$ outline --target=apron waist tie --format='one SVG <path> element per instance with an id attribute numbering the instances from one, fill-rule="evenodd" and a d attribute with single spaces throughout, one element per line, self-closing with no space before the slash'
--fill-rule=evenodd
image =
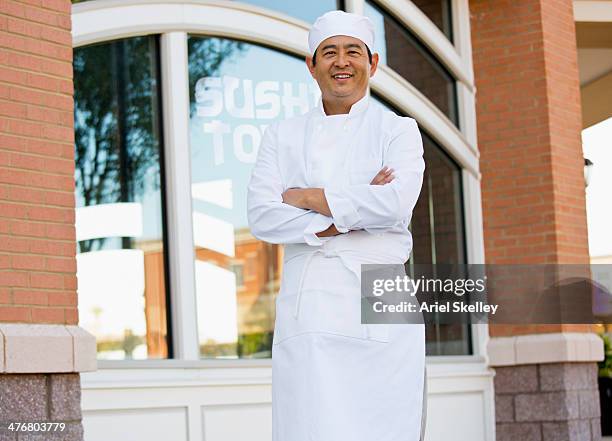
<path id="1" fill-rule="evenodd" d="M 324 248 L 319 248 L 309 253 L 304 264 L 300 278 L 293 316 L 297 320 L 299 314 L 301 299 L 303 292 L 303 285 L 311 262 L 315 255 L 320 254 L 327 258 L 339 257 L 343 264 L 351 273 L 357 277 L 358 281 L 360 281 L 360 275 L 347 263 L 346 259 L 341 250 L 336 250 Z M 370 338 L 369 326 L 366 326 L 367 337 Z"/>

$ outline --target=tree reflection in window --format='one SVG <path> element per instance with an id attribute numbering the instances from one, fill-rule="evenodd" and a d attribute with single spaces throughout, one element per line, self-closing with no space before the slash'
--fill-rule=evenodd
<path id="1" fill-rule="evenodd" d="M 246 217 L 246 189 L 263 131 L 270 123 L 306 112 L 317 100 L 319 92 L 302 59 L 254 44 L 232 40 L 193 35 L 188 38 L 189 68 L 191 170 L 196 282 L 200 355 L 207 358 L 270 358 L 274 319 L 274 301 L 280 285 L 282 247 L 262 242 L 251 235 Z"/>
<path id="2" fill-rule="evenodd" d="M 152 37 L 140 37 L 74 49 L 74 73 L 75 151 L 77 206 L 89 206 L 119 202 L 131 202 L 144 199 L 146 192 L 160 190 L 160 142 L 156 39 Z M 80 251 L 85 252 L 103 248 L 109 238 L 102 237 L 78 242 Z M 130 248 L 130 237 L 123 237 L 121 248 Z"/>
<path id="3" fill-rule="evenodd" d="M 166 306 L 166 254 L 164 250 L 163 174 L 161 148 L 158 40 L 156 36 L 146 36 L 75 48 L 73 61 L 74 77 L 75 183 L 77 241 L 78 245 L 77 264 L 80 324 L 97 337 L 99 358 L 164 358 L 172 354 L 168 344 Z"/>

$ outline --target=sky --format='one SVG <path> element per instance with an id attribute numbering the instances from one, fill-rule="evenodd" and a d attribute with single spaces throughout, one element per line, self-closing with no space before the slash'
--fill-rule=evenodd
<path id="1" fill-rule="evenodd" d="M 612 256 L 612 117 L 582 131 L 582 136 L 584 156 L 593 162 L 589 185 L 586 190 L 587 214 L 590 253 L 591 257 L 602 256 Z"/>

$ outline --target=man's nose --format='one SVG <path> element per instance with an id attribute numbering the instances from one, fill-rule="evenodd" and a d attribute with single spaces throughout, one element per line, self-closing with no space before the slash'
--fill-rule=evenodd
<path id="1" fill-rule="evenodd" d="M 335 65 L 338 67 L 344 67 L 348 65 L 349 63 L 349 61 L 347 56 L 341 53 L 339 53 L 335 61 Z"/>

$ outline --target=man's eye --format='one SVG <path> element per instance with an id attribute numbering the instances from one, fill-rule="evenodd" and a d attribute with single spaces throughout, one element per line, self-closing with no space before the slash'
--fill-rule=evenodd
<path id="1" fill-rule="evenodd" d="M 336 53 L 332 51 L 331 51 L 327 52 L 323 55 L 332 55 Z"/>

